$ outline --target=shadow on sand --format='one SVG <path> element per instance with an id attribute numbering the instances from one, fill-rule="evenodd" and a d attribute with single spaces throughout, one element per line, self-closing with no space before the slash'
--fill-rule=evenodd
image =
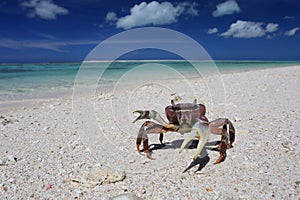
<path id="1" fill-rule="evenodd" d="M 215 151 L 220 151 L 214 147 L 220 143 L 220 141 L 211 141 L 206 143 L 205 147 L 200 154 L 205 156 L 198 157 L 195 161 L 193 160 L 190 164 L 183 172 L 184 173 L 188 171 L 193 168 L 197 167 L 198 166 L 197 170 L 195 172 L 201 171 L 207 164 L 210 160 L 210 159 L 206 150 Z M 183 139 L 179 139 L 181 140 L 176 140 L 162 144 L 153 144 L 149 145 L 149 151 L 157 150 L 174 149 L 178 149 L 180 148 L 182 143 L 183 143 Z M 187 146 L 188 149 L 196 149 L 199 142 L 199 140 L 192 140 Z M 225 156 L 221 162 L 223 162 L 226 158 L 226 156 Z"/>

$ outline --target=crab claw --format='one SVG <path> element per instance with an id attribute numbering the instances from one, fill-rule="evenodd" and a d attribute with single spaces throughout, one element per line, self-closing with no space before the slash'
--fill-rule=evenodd
<path id="1" fill-rule="evenodd" d="M 160 115 L 160 114 L 153 110 L 147 110 L 143 111 L 141 110 L 137 110 L 132 113 L 137 113 L 141 114 L 132 122 L 134 123 L 139 120 L 142 119 L 152 119 L 158 122 L 162 125 L 167 127 L 168 129 L 168 124 Z"/>
<path id="2" fill-rule="evenodd" d="M 206 122 L 199 120 L 193 127 L 191 132 L 187 134 L 187 136 L 183 142 L 180 150 L 181 153 L 183 149 L 192 139 L 197 138 L 199 139 L 199 143 L 198 144 L 196 153 L 194 156 L 193 160 L 195 161 L 198 157 L 205 145 L 208 138 L 209 132 L 209 127 L 207 123 L 208 122 Z"/>
<path id="3" fill-rule="evenodd" d="M 199 139 L 199 143 L 198 144 L 196 153 L 193 159 L 196 160 L 199 155 L 204 147 L 208 138 L 210 131 L 208 124 L 209 123 L 201 120 L 195 124 L 196 128 L 195 126 L 197 133 L 197 138 Z"/>
<path id="4" fill-rule="evenodd" d="M 134 123 L 139 120 L 142 119 L 150 119 L 150 115 L 148 114 L 151 112 L 147 111 L 137 110 L 132 113 L 139 113 L 140 115 L 132 122 Z"/>
<path id="5" fill-rule="evenodd" d="M 192 140 L 196 137 L 197 133 L 193 131 L 187 134 L 186 135 L 186 136 L 183 142 L 179 151 L 179 153 L 181 153 L 186 145 Z"/>

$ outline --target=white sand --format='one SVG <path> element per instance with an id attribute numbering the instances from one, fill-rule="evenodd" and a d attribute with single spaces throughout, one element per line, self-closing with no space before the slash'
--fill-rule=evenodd
<path id="1" fill-rule="evenodd" d="M 131 112 L 135 109 L 154 109 L 163 114 L 163 107 L 168 105 L 174 94 L 166 89 L 156 85 L 140 87 L 133 92 L 125 89 L 113 93 L 97 94 L 92 113 L 88 116 L 72 109 L 72 96 L 58 99 L 30 100 L 26 101 L 2 103 L 0 105 L 0 154 L 0 199 L 107 199 L 123 193 L 132 193 L 144 199 L 300 199 L 300 169 L 300 138 L 300 67 L 296 66 L 222 75 L 226 92 L 226 116 L 233 121 L 236 131 L 236 141 L 233 148 L 228 150 L 226 160 L 217 166 L 212 163 L 218 158 L 218 152 L 207 149 L 210 161 L 199 171 L 199 165 L 195 166 L 183 173 L 190 165 L 196 149 L 187 149 L 181 154 L 177 154 L 183 138 L 179 133 L 166 133 L 164 141 L 173 144 L 165 148 L 152 151 L 156 161 L 150 161 L 136 152 L 135 141 L 141 122 L 135 124 L 131 123 L 135 117 Z M 93 169 L 96 164 L 100 168 L 108 168 L 125 171 L 126 177 L 123 181 L 107 184 L 96 184 L 87 188 L 84 182 L 73 182 Z M 209 95 L 199 79 L 190 80 L 196 87 L 203 101 L 207 102 L 208 118 L 213 119 L 220 116 L 217 108 L 212 108 Z M 76 98 L 75 106 L 86 107 L 89 97 Z M 193 101 L 193 95 L 186 91 L 179 94 L 185 101 Z M 219 136 L 210 135 L 208 145 L 213 145 L 219 140 Z M 150 135 L 150 144 L 159 144 L 158 135 Z M 171 81 L 171 83 L 184 87 L 181 81 Z M 93 123 L 97 124 L 98 128 L 92 127 Z"/>

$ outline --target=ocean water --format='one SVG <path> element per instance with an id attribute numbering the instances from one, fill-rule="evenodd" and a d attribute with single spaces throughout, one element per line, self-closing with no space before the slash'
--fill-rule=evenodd
<path id="1" fill-rule="evenodd" d="M 154 76 L 162 79 L 177 78 L 171 74 L 180 74 L 186 78 L 191 77 L 197 77 L 197 72 L 191 64 L 185 61 L 117 61 L 108 65 L 108 62 L 98 62 L 72 63 L 46 63 L 24 64 L 0 64 L 0 101 L 17 100 L 27 98 L 33 98 L 54 97 L 66 94 L 71 92 L 75 82 L 84 86 L 88 86 L 90 84 L 94 84 L 96 79 L 98 83 L 104 85 L 108 88 L 113 86 L 118 80 L 142 78 L 146 77 L 150 80 Z M 213 62 L 203 62 L 199 65 L 204 65 L 208 67 L 215 65 L 221 73 L 226 73 L 271 68 L 300 65 L 300 62 L 290 61 L 217 61 Z M 83 72 L 78 78 L 77 76 L 79 69 Z M 155 70 L 150 69 L 153 67 Z"/>

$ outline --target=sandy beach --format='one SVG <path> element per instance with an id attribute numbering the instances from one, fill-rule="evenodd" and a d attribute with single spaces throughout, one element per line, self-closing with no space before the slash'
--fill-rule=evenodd
<path id="1" fill-rule="evenodd" d="M 175 94 L 162 86 L 164 82 L 138 88 L 133 92 L 128 88 L 108 92 L 98 91 L 93 98 L 93 113 L 89 116 L 77 112 L 73 106 L 84 107 L 90 97 L 82 95 L 73 102 L 72 90 L 63 98 L 36 99 L 8 102 L 0 102 L 0 199 L 110 199 L 123 194 L 133 194 L 143 199 L 294 199 L 300 199 L 300 131 L 300 66 L 296 66 L 235 73 L 221 74 L 226 94 L 226 102 L 223 106 L 229 119 L 233 122 L 236 130 L 236 140 L 232 149 L 228 149 L 225 161 L 217 165 L 213 164 L 220 154 L 211 149 L 221 137 L 210 134 L 206 149 L 208 157 L 200 157 L 195 166 L 190 166 L 196 149 L 186 149 L 179 155 L 179 149 L 184 137 L 178 133 L 165 133 L 166 147 L 154 149 L 151 154 L 157 159 L 153 161 L 137 153 L 135 141 L 142 122 L 132 123 L 136 116 L 131 113 L 136 109 L 154 109 L 165 117 L 163 108 L 176 96 L 180 96 L 183 102 L 193 102 L 194 94 L 187 92 Z M 225 116 L 211 104 L 211 97 L 202 85 L 200 79 L 189 80 L 196 88 L 199 99 L 207 105 L 207 115 L 210 120 Z M 169 84 L 177 85 L 183 92 L 185 85 L 179 80 L 169 80 Z M 159 144 L 158 135 L 149 136 L 150 144 Z M 95 129 L 92 123 L 96 123 L 99 127 Z M 104 137 L 108 142 L 104 142 Z"/>

